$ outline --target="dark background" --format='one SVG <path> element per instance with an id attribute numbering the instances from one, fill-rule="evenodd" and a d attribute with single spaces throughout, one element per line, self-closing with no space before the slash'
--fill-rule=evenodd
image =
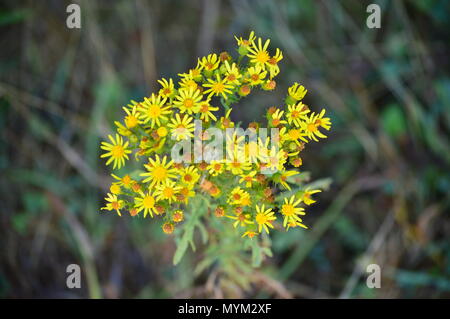
<path id="1" fill-rule="evenodd" d="M 63 297 L 147 298 L 198 297 L 271 297 L 442 298 L 450 296 L 449 192 L 450 188 L 450 79 L 449 75 L 450 1 L 440 0 L 378 1 L 268 1 L 219 0 L 191 1 L 77 1 L 82 11 L 81 30 L 66 28 L 66 7 L 71 1 L 6 1 L 0 7 L 0 297 Z M 174 77 L 195 65 L 197 57 L 212 52 L 231 51 L 235 46 L 234 34 L 246 37 L 251 29 L 284 52 L 277 88 L 274 93 L 256 92 L 234 109 L 233 119 L 247 122 L 261 119 L 266 109 L 282 101 L 290 84 L 297 80 L 309 90 L 305 102 L 314 109 L 326 108 L 333 123 L 328 139 L 316 144 L 311 143 L 303 153 L 304 167 L 315 180 L 332 181 L 328 190 L 316 195 L 318 202 L 310 210 L 305 220 L 311 229 L 273 235 L 274 255 L 255 271 L 255 280 L 249 289 L 223 290 L 214 280 L 214 270 L 194 277 L 193 268 L 201 256 L 202 249 L 187 255 L 177 267 L 171 266 L 175 245 L 171 237 L 164 236 L 154 222 L 99 212 L 110 178 L 100 155 L 99 143 L 113 130 L 112 122 L 122 116 L 122 107 L 131 99 L 139 100 L 157 88 L 156 79 Z M 66 289 L 66 266 L 72 263 L 80 264 L 83 274 L 82 289 Z M 367 289 L 365 265 L 376 262 L 382 268 L 382 288 Z M 382 7 L 381 29 L 366 28 L 366 6 L 373 2 Z"/>

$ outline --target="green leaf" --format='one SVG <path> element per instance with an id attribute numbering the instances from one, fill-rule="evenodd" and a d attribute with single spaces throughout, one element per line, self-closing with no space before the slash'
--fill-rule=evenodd
<path id="1" fill-rule="evenodd" d="M 193 238 L 194 236 L 194 229 L 197 228 L 199 229 L 203 240 L 205 244 L 208 238 L 207 231 L 199 219 L 207 212 L 207 207 L 209 203 L 205 201 L 205 199 L 198 196 L 192 200 L 189 206 L 191 213 L 182 227 L 183 227 L 184 232 L 177 244 L 177 248 L 174 255 L 173 260 L 173 264 L 176 265 L 179 263 L 186 252 L 189 244 L 194 252 L 196 248 Z"/>
<path id="2" fill-rule="evenodd" d="M 252 266 L 254 267 L 258 267 L 261 265 L 263 256 L 261 248 L 258 244 L 257 240 L 249 240 L 251 241 L 252 253 Z"/>
<path id="3" fill-rule="evenodd" d="M 390 136 L 395 138 L 405 134 L 406 130 L 406 126 L 405 117 L 399 105 L 395 104 L 390 104 L 382 113 L 381 118 L 384 131 Z"/>
<path id="4" fill-rule="evenodd" d="M 0 26 L 3 26 L 17 23 L 21 22 L 31 15 L 31 10 L 27 9 L 19 9 L 15 10 L 7 11 L 0 12 Z"/>
<path id="5" fill-rule="evenodd" d="M 184 235 L 179 243 L 178 243 L 176 251 L 173 258 L 173 264 L 176 265 L 180 262 L 186 251 L 188 246 L 188 238 L 185 236 Z"/>

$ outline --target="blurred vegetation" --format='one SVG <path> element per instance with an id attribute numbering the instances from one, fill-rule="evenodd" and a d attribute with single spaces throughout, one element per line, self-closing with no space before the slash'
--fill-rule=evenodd
<path id="1" fill-rule="evenodd" d="M 0 5 L 1 55 L 0 64 L 0 208 L 0 297 L 125 297 L 136 298 L 187 297 L 342 297 L 377 298 L 414 297 L 437 298 L 450 297 L 450 142 L 450 51 L 450 2 L 444 0 L 374 1 L 223 0 L 169 1 L 78 1 L 82 10 L 82 28 L 70 30 L 65 25 L 67 1 L 6 1 Z M 189 252 L 177 267 L 171 266 L 176 244 L 163 234 L 156 223 L 98 211 L 110 177 L 99 156 L 99 144 L 113 128 L 112 124 L 121 114 L 121 106 L 151 94 L 159 77 L 173 77 L 194 65 L 197 57 L 212 51 L 220 52 L 234 46 L 232 34 L 246 35 L 252 29 L 283 50 L 285 58 L 280 64 L 282 71 L 275 94 L 260 93 L 247 99 L 233 116 L 245 123 L 261 118 L 264 110 L 284 97 L 289 82 L 298 81 L 310 90 L 305 103 L 328 109 L 334 125 L 328 140 L 305 150 L 305 169 L 316 179 L 332 179 L 329 189 L 316 196 L 319 200 L 305 220 L 311 229 L 274 235 L 274 257 L 263 260 L 263 266 L 245 274 L 252 277 L 253 284 L 245 289 L 236 284 L 222 290 L 217 284 L 217 272 L 207 264 L 203 273 L 193 275 L 202 254 L 208 253 L 198 237 L 196 253 Z M 79 263 L 83 272 L 82 290 L 70 290 L 65 287 L 66 265 Z M 380 264 L 382 271 L 382 289 L 367 289 L 365 266 L 370 263 Z M 379 3 L 382 10 L 381 29 L 368 29 L 365 24 L 367 4 Z"/>

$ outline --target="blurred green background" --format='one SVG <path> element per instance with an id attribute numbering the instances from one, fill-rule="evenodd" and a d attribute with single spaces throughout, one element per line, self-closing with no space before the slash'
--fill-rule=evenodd
<path id="1" fill-rule="evenodd" d="M 0 5 L 0 244 L 0 297 L 57 297 L 154 298 L 191 297 L 400 298 L 450 298 L 450 142 L 450 6 L 447 0 L 373 1 L 228 0 L 162 1 L 76 1 L 82 10 L 82 29 L 66 28 L 66 6 L 73 1 L 6 1 Z M 160 231 L 158 223 L 99 212 L 109 181 L 109 170 L 99 158 L 99 144 L 113 129 L 112 122 L 122 116 L 122 107 L 131 99 L 138 100 L 156 90 L 159 77 L 172 77 L 194 66 L 198 55 L 235 49 L 233 34 L 247 36 L 251 29 L 285 52 L 275 93 L 260 92 L 253 94 L 234 110 L 233 119 L 247 122 L 261 119 L 265 109 L 282 101 L 290 84 L 296 80 L 309 89 L 305 102 L 315 110 L 325 107 L 334 124 L 328 139 L 320 143 L 311 143 L 304 152 L 303 170 L 309 171 L 313 179 L 332 178 L 329 190 L 316 195 L 318 203 L 311 207 L 305 220 L 311 229 L 273 234 L 274 257 L 266 260 L 255 273 L 254 285 L 248 290 L 220 291 L 213 270 L 194 277 L 191 272 L 203 252 L 189 253 L 177 267 L 171 266 L 175 243 Z M 66 289 L 66 266 L 73 263 L 80 264 L 83 274 L 82 289 Z M 378 263 L 382 270 L 381 289 L 367 289 L 365 264 Z M 366 6 L 373 2 L 382 7 L 381 29 L 366 28 Z"/>

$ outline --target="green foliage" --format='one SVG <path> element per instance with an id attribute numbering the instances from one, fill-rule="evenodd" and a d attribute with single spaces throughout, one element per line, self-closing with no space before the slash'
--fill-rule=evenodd
<path id="1" fill-rule="evenodd" d="M 192 212 L 180 228 L 181 236 L 177 242 L 177 248 L 173 257 L 173 264 L 176 265 L 178 264 L 183 256 L 186 252 L 189 244 L 194 252 L 196 248 L 194 241 L 194 232 L 196 228 L 200 231 L 202 238 L 203 243 L 206 243 L 208 239 L 208 234 L 205 227 L 200 219 L 207 213 L 207 207 L 208 201 L 204 198 L 198 196 L 193 199 L 189 205 L 189 211 Z"/>
<path id="2" fill-rule="evenodd" d="M 12 24 L 20 23 L 21 22 L 31 15 L 31 10 L 29 9 L 18 9 L 16 10 L 4 11 L 0 11 L 0 26 L 4 26 Z"/>
<path id="3" fill-rule="evenodd" d="M 401 136 L 406 133 L 406 127 L 405 118 L 403 113 L 399 105 L 395 104 L 389 104 L 383 111 L 381 115 L 382 126 L 385 132 L 393 138 L 397 138 Z"/>

